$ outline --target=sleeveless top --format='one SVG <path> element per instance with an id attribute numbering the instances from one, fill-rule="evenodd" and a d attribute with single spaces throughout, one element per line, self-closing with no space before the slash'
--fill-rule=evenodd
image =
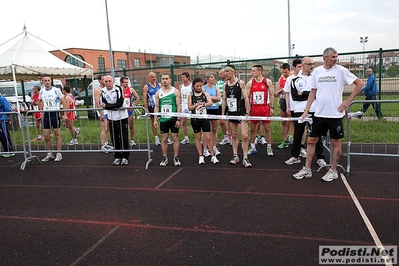
<path id="1" fill-rule="evenodd" d="M 187 86 L 186 87 L 183 83 L 181 87 L 181 105 L 183 106 L 187 106 L 188 104 L 188 97 L 192 90 L 192 85 L 191 83 Z"/>
<path id="2" fill-rule="evenodd" d="M 194 95 L 194 91 L 191 95 L 192 103 L 194 106 L 197 103 L 206 103 L 207 101 L 206 97 L 203 91 L 201 94 L 201 95 L 198 96 Z M 205 115 L 207 114 L 206 109 L 208 108 L 204 107 L 201 107 L 201 108 L 197 110 L 198 109 L 193 109 L 191 112 L 194 114 L 198 114 Z M 200 120 L 204 120 L 206 119 L 202 119 L 194 118 L 193 119 Z"/>
<path id="3" fill-rule="evenodd" d="M 270 103 L 269 94 L 269 89 L 267 83 L 267 78 L 266 80 L 265 76 L 261 82 L 256 81 L 256 79 L 252 77 L 252 83 L 250 91 L 250 103 L 252 107 L 257 106 L 265 106 L 269 104 Z"/>
<path id="4" fill-rule="evenodd" d="M 230 86 L 227 81 L 225 84 L 225 89 L 227 105 L 228 110 L 227 114 L 230 115 L 237 115 L 235 116 L 241 115 L 245 115 L 246 110 L 245 105 L 239 81 L 238 81 L 232 86 Z"/>
<path id="5" fill-rule="evenodd" d="M 147 85 L 148 89 L 147 96 L 148 106 L 154 108 L 155 106 L 155 95 L 156 93 L 160 88 L 159 84 L 157 82 L 155 87 L 153 87 L 148 83 Z"/>
<path id="6" fill-rule="evenodd" d="M 159 112 L 164 113 L 178 112 L 177 111 L 176 99 L 175 92 L 176 88 L 172 87 L 170 91 L 165 93 L 162 89 L 160 90 L 159 95 Z M 168 116 L 160 116 L 160 122 L 166 122 L 175 118 L 176 117 Z"/>
<path id="7" fill-rule="evenodd" d="M 217 92 L 216 90 L 218 89 L 215 85 L 210 88 L 206 85 L 204 85 L 204 90 L 209 93 L 211 97 L 213 97 L 217 96 Z M 213 103 L 211 106 L 207 107 L 207 109 L 218 109 L 218 103 Z"/>
<path id="8" fill-rule="evenodd" d="M 286 78 L 283 76 L 282 75 L 279 81 L 280 88 L 284 88 L 285 86 L 285 85 L 287 78 Z M 280 99 L 285 99 L 286 97 L 285 93 L 283 91 L 280 95 Z"/>
<path id="9" fill-rule="evenodd" d="M 51 86 L 49 90 L 45 89 L 40 90 L 39 98 L 43 103 L 43 110 L 60 110 L 60 103 L 62 96 L 62 94 L 60 90 L 56 87 Z"/>

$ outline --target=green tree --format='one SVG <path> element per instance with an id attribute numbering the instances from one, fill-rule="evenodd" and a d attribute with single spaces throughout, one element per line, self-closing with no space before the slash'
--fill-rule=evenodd
<path id="1" fill-rule="evenodd" d="M 395 65 L 391 65 L 388 69 L 387 71 L 387 75 L 390 77 L 396 77 L 398 74 L 398 67 L 395 63 Z"/>
<path id="2" fill-rule="evenodd" d="M 269 78 L 274 82 L 277 82 L 281 76 L 281 71 L 277 68 L 274 67 L 270 72 Z"/>

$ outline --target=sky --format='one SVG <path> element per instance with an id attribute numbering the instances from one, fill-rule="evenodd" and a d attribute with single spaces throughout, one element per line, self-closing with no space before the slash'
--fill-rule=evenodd
<path id="1" fill-rule="evenodd" d="M 236 60 L 243 59 L 270 58 L 285 57 L 289 55 L 288 32 L 288 0 L 239 0 L 222 1 L 209 0 L 193 1 L 174 0 L 166 1 L 161 0 L 143 1 L 107 0 L 108 14 L 112 50 L 118 51 L 147 52 L 191 56 L 192 60 L 205 57 Z M 351 0 L 290 0 L 290 20 L 291 44 L 296 44 L 291 54 L 310 55 L 321 54 L 326 47 L 335 47 L 339 53 L 385 49 L 399 49 L 399 17 L 397 13 L 399 5 L 398 0 L 371 0 L 367 1 Z M 12 0 L 2 4 L 0 47 L 0 55 L 12 45 L 16 43 L 18 39 L 9 40 L 22 32 L 25 24 L 27 30 L 40 45 L 49 50 L 72 48 L 102 49 L 109 50 L 109 43 L 105 0 Z M 364 44 L 360 43 L 360 37 L 367 37 L 369 41 Z"/>

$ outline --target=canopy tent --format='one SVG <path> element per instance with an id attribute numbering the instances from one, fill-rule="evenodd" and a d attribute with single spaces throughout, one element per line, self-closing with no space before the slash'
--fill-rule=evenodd
<path id="1" fill-rule="evenodd" d="M 17 80 L 38 79 L 39 76 L 47 75 L 53 78 L 80 77 L 87 76 L 93 77 L 93 66 L 70 54 L 60 49 L 59 50 L 81 62 L 82 62 L 91 68 L 81 68 L 67 63 L 53 55 L 31 39 L 28 35 L 32 35 L 24 28 L 23 32 L 15 37 L 4 43 L 2 45 L 22 35 L 19 41 L 1 55 L 0 56 L 0 79 L 9 79 L 14 80 L 15 86 L 15 95 L 18 96 L 17 91 Z M 19 113 L 19 104 L 17 104 L 18 108 Z M 39 39 L 39 38 L 33 35 L 32 36 Z M 48 43 L 40 39 L 42 41 L 48 44 Z"/>

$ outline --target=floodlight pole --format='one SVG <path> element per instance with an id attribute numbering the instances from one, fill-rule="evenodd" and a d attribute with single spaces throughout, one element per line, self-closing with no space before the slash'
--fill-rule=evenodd
<path id="1" fill-rule="evenodd" d="M 365 70 L 364 71 L 365 65 L 364 55 L 365 49 L 365 44 L 368 40 L 368 39 L 367 35 L 366 37 L 360 37 L 360 43 L 364 44 L 363 45 L 363 55 L 362 53 L 363 61 L 362 59 L 363 63 L 362 61 L 363 67 L 363 74 L 362 78 L 364 78 L 364 74 Z"/>
<path id="2" fill-rule="evenodd" d="M 111 44 L 110 28 L 109 23 L 108 13 L 107 0 L 105 0 L 106 13 L 107 23 L 108 36 L 109 46 L 110 57 L 111 75 L 113 77 L 115 77 L 114 62 L 113 58 L 113 54 Z"/>
<path id="3" fill-rule="evenodd" d="M 291 39 L 290 22 L 290 0 L 287 0 L 288 4 L 288 51 L 289 53 L 288 54 L 290 58 L 292 55 L 292 50 Z"/>

